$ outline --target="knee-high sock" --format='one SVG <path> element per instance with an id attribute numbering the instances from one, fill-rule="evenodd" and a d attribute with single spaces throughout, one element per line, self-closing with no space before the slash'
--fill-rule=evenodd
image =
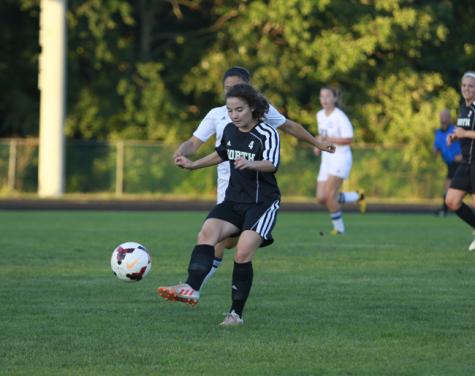
<path id="1" fill-rule="evenodd" d="M 335 229 L 340 232 L 345 232 L 345 228 L 342 216 L 342 211 L 340 210 L 330 214 L 332 222 L 334 229 Z"/>
<path id="2" fill-rule="evenodd" d="M 196 245 L 193 249 L 188 268 L 188 278 L 186 282 L 188 284 L 195 290 L 200 290 L 203 281 L 209 272 L 212 267 L 214 256 L 214 247 L 210 245 Z"/>
<path id="3" fill-rule="evenodd" d="M 455 212 L 457 215 L 459 217 L 473 228 L 475 228 L 475 214 L 473 210 L 467 205 L 464 203 L 462 203 L 462 206 L 457 210 Z"/>
<path id="4" fill-rule="evenodd" d="M 242 263 L 236 263 L 235 261 L 234 265 L 232 281 L 232 302 L 231 311 L 234 310 L 241 318 L 245 304 L 250 292 L 252 286 L 253 276 L 253 271 L 252 262 Z"/>

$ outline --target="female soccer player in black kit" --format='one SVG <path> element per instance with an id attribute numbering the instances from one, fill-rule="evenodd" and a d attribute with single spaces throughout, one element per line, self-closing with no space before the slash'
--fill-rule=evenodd
<path id="1" fill-rule="evenodd" d="M 455 132 L 449 135 L 447 141 L 449 143 L 459 138 L 461 143 L 463 161 L 457 169 L 447 192 L 446 199 L 446 203 L 449 209 L 453 211 L 465 222 L 475 229 L 475 214 L 472 208 L 465 204 L 463 200 L 467 193 L 472 194 L 472 206 L 475 206 L 475 71 L 470 71 L 463 74 L 461 85 L 461 92 L 464 102 L 461 106 L 459 118 L 458 116 Z M 475 240 L 474 238 L 469 247 L 469 251 L 475 250 Z"/>
<path id="2" fill-rule="evenodd" d="M 261 121 L 269 106 L 267 100 L 251 86 L 247 84 L 239 84 L 232 87 L 226 94 L 226 105 L 231 121 L 224 129 L 220 145 L 216 147 L 215 152 L 193 162 L 183 156 L 176 156 L 175 163 L 180 167 L 192 170 L 215 165 L 224 161 L 230 161 L 231 173 L 224 201 L 214 207 L 208 215 L 198 235 L 198 241 L 193 250 L 188 268 L 188 277 L 187 282 L 172 286 L 158 288 L 158 292 L 164 299 L 196 305 L 199 301 L 199 290 L 213 263 L 215 245 L 226 238 L 240 234 L 236 249 L 232 279 L 232 305 L 221 326 L 238 325 L 243 324 L 242 313 L 251 289 L 253 278 L 252 259 L 257 249 L 273 243 L 271 232 L 275 224 L 280 202 L 280 192 L 274 175 L 278 167 L 280 158 L 280 142 L 278 132 L 272 127 Z"/>

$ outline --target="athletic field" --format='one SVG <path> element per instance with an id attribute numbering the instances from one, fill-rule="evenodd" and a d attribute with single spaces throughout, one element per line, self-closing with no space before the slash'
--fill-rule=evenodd
<path id="1" fill-rule="evenodd" d="M 258 252 L 254 260 L 254 285 L 244 313 L 245 326 L 230 328 L 218 327 L 230 305 L 231 250 L 213 279 L 203 288 L 201 302 L 195 309 L 180 303 L 169 303 L 157 297 L 155 287 L 184 281 L 190 252 L 206 212 L 2 211 L 0 218 L 0 375 L 342 375 L 475 375 L 475 254 L 466 251 L 471 239 L 470 229 L 454 216 L 442 218 L 419 214 L 345 214 L 348 235 L 336 237 L 327 236 L 330 228 L 328 214 L 281 212 L 274 232 L 275 244 Z M 136 283 L 121 282 L 112 275 L 109 263 L 113 248 L 123 241 L 139 241 L 151 250 L 153 269 L 144 281 Z"/>

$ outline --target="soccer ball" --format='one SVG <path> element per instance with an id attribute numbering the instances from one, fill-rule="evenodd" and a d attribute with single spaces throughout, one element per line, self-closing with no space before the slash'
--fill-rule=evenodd
<path id="1" fill-rule="evenodd" d="M 111 267 L 114 274 L 120 280 L 131 282 L 142 280 L 151 270 L 151 258 L 147 249 L 141 244 L 134 242 L 126 242 L 116 247 L 111 256 Z"/>

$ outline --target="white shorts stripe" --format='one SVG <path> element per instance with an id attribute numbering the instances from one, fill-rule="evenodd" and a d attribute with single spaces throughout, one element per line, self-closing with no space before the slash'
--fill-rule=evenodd
<path id="1" fill-rule="evenodd" d="M 275 223 L 277 213 L 279 209 L 279 201 L 274 201 L 271 205 L 263 214 L 252 228 L 255 231 L 264 239 L 268 240 L 268 236 L 272 229 Z"/>

